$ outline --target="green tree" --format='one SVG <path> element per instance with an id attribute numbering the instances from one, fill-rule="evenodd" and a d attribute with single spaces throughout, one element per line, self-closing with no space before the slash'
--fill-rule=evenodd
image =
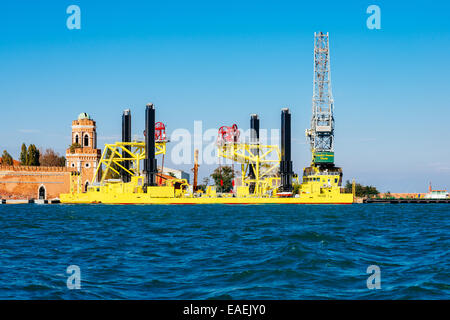
<path id="1" fill-rule="evenodd" d="M 203 183 L 198 185 L 197 188 L 197 190 L 202 190 L 200 191 L 206 192 L 206 189 L 210 182 L 210 178 L 208 177 L 206 177 L 202 179 L 202 181 Z"/>
<path id="2" fill-rule="evenodd" d="M 13 159 L 11 155 L 5 150 L 4 149 L 2 156 L 1 161 L 2 159 L 1 164 L 6 165 L 13 165 Z"/>
<path id="3" fill-rule="evenodd" d="M 371 186 L 365 186 L 364 188 L 364 192 L 363 192 L 365 196 L 369 197 L 373 197 L 379 194 L 379 192 L 375 187 Z"/>
<path id="4" fill-rule="evenodd" d="M 70 152 L 71 153 L 73 153 L 71 154 L 75 153 L 75 149 L 80 148 L 81 148 L 81 145 L 78 143 L 74 143 L 69 146 Z"/>
<path id="5" fill-rule="evenodd" d="M 293 194 L 299 194 L 301 185 L 299 184 L 293 184 Z"/>
<path id="6" fill-rule="evenodd" d="M 232 168 L 229 166 L 223 166 L 215 169 L 213 173 L 210 175 L 214 181 L 217 188 L 219 190 L 222 192 L 229 192 L 233 189 L 232 181 L 235 175 Z"/>
<path id="7" fill-rule="evenodd" d="M 30 144 L 27 151 L 27 165 L 30 166 L 40 166 L 39 160 L 40 154 L 39 150 L 38 150 L 34 144 Z"/>
<path id="8" fill-rule="evenodd" d="M 112 170 L 108 170 L 107 175 L 106 173 L 105 179 L 120 179 L 120 174 L 119 174 Z M 116 164 L 112 163 L 110 167 L 113 168 L 120 173 L 121 171 L 121 170 Z M 106 159 L 108 159 L 110 158 L 112 153 L 110 149 L 108 149 L 106 153 Z M 114 155 L 114 158 L 118 156 L 116 155 Z"/>
<path id="9" fill-rule="evenodd" d="M 21 165 L 26 165 L 27 163 L 27 148 L 25 143 L 23 143 L 21 149 L 20 157 L 19 158 Z"/>
<path id="10" fill-rule="evenodd" d="M 59 164 L 56 165 L 60 167 L 65 167 L 66 165 L 66 158 L 64 156 L 60 156 L 59 159 Z"/>
<path id="11" fill-rule="evenodd" d="M 346 193 L 352 193 L 352 183 L 348 180 L 346 180 L 346 183 L 344 188 Z"/>
<path id="12" fill-rule="evenodd" d="M 355 183 L 355 195 L 358 197 L 371 197 L 375 196 L 379 194 L 379 191 L 375 188 L 377 187 L 370 186 L 366 186 L 362 185 L 359 183 Z M 345 192 L 348 193 L 352 193 L 352 183 L 348 180 L 347 179 L 345 186 Z"/>

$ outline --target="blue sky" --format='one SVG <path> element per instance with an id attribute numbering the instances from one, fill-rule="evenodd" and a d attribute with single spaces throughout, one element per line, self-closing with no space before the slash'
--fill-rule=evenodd
<path id="1" fill-rule="evenodd" d="M 202 120 L 204 128 L 214 128 L 234 123 L 246 130 L 249 124 L 249 113 L 259 113 L 262 128 L 279 128 L 280 107 L 289 107 L 292 111 L 294 168 L 298 173 L 310 161 L 310 152 L 303 133 L 310 123 L 313 70 L 313 35 L 315 31 L 330 32 L 331 63 L 336 125 L 336 163 L 344 169 L 344 178 L 374 185 L 384 192 L 425 192 L 429 181 L 437 188 L 450 188 L 449 107 L 450 3 L 443 1 L 327 1 L 305 3 L 286 1 L 136 1 L 2 1 L 0 8 L 0 103 L 2 114 L 0 130 L 0 151 L 6 149 L 17 159 L 21 143 L 33 143 L 42 148 L 51 147 L 63 154 L 70 141 L 70 124 L 80 112 L 88 112 L 98 123 L 99 145 L 117 140 L 120 134 L 121 113 L 124 108 L 132 108 L 134 134 L 142 133 L 145 103 L 152 101 L 157 107 L 157 119 L 166 123 L 169 132 L 178 128 L 193 129 L 193 120 Z M 66 9 L 71 3 L 81 7 L 81 30 L 68 30 Z M 381 30 L 368 30 L 366 8 L 373 3 L 381 8 Z M 203 165 L 200 171 L 202 177 L 214 168 Z"/>

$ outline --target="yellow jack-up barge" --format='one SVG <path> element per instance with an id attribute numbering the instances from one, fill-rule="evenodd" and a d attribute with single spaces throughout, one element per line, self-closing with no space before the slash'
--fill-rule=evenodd
<path id="1" fill-rule="evenodd" d="M 334 166 L 334 105 L 331 88 L 329 49 L 329 33 L 317 32 L 314 39 L 314 71 L 313 114 L 310 129 L 305 131 L 310 142 L 312 154 L 311 166 L 304 169 L 301 179 L 294 174 L 291 158 L 291 115 L 288 109 L 282 109 L 281 118 L 281 152 L 277 145 L 264 145 L 259 143 L 259 120 L 257 115 L 252 115 L 250 123 L 251 134 L 250 143 L 240 143 L 237 126 L 219 128 L 218 157 L 229 159 L 241 165 L 241 178 L 233 193 L 218 193 L 215 187 L 209 186 L 205 192 L 198 192 L 195 179 L 194 186 L 190 186 L 185 179 L 167 179 L 162 186 L 155 183 L 157 178 L 161 181 L 162 176 L 158 173 L 156 155 L 166 153 L 165 127 L 160 123 L 155 123 L 155 110 L 152 104 L 147 105 L 145 142 L 131 142 L 131 116 L 129 110 L 125 111 L 122 120 L 122 142 L 106 146 L 92 184 L 86 192 L 82 192 L 80 177 L 76 172 L 71 177 L 71 193 L 59 195 L 62 203 L 146 204 L 351 204 L 354 200 L 354 183 L 352 193 L 345 193 L 342 189 L 342 169 Z M 121 176 L 121 180 L 106 180 L 107 175 L 111 170 Z M 96 181 L 103 164 L 106 168 L 100 179 Z M 144 172 L 140 170 L 140 161 L 144 161 Z"/>
<path id="2" fill-rule="evenodd" d="M 163 185 L 157 185 L 155 180 L 163 178 L 157 170 L 156 156 L 166 153 L 166 140 L 157 123 L 155 128 L 155 109 L 152 103 L 146 107 L 146 127 L 145 142 L 131 141 L 131 115 L 128 109 L 124 112 L 122 124 L 122 142 L 106 145 L 93 182 L 84 193 L 79 175 L 76 171 L 71 175 L 70 193 L 60 195 L 60 202 L 74 204 L 241 204 L 352 204 L 354 199 L 354 193 L 344 193 L 342 187 L 342 170 L 333 166 L 324 169 L 314 163 L 314 152 L 312 165 L 303 171 L 303 176 L 300 180 L 292 171 L 290 113 L 288 109 L 282 109 L 281 120 L 282 127 L 281 140 L 281 152 L 277 145 L 267 145 L 259 144 L 259 118 L 254 114 L 251 118 L 251 143 L 240 143 L 238 126 L 220 128 L 217 146 L 219 157 L 230 159 L 240 164 L 242 173 L 240 183 L 232 193 L 218 193 L 215 186 L 208 186 L 205 192 L 196 192 L 185 179 L 166 179 Z M 111 180 L 106 178 L 110 170 L 120 175 L 121 179 Z M 294 185 L 299 185 L 297 194 L 293 194 Z M 141 172 L 140 163 L 144 161 L 144 171 Z M 101 170 L 104 164 L 106 170 Z"/>

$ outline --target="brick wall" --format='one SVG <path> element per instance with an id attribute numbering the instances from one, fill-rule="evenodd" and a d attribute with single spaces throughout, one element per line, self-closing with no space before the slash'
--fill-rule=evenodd
<path id="1" fill-rule="evenodd" d="M 39 199 L 39 190 L 42 186 L 45 191 L 45 199 L 49 199 L 58 198 L 61 193 L 66 193 L 70 191 L 70 173 L 74 169 L 65 167 L 44 167 L 22 166 L 0 166 L 0 198 L 5 199 Z"/>

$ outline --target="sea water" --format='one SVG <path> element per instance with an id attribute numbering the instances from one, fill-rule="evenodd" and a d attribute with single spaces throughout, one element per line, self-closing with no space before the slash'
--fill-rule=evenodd
<path id="1" fill-rule="evenodd" d="M 198 205 L 194 206 L 120 205 L 31 205 L 0 205 L 0 299 L 446 299 L 450 298 L 450 204 L 424 204 L 284 205 Z M 374 275 L 369 266 L 376 266 L 380 271 L 376 276 L 379 289 L 373 286 Z"/>

